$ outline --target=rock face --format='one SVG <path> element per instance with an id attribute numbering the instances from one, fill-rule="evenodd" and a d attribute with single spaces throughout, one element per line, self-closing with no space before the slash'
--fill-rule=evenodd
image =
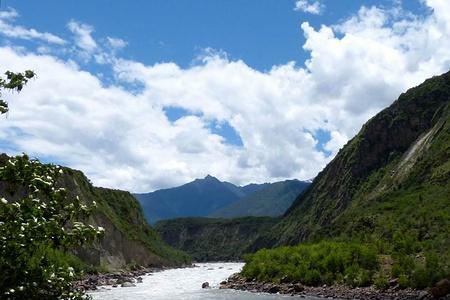
<path id="1" fill-rule="evenodd" d="M 94 200 L 97 204 L 97 209 L 89 221 L 93 225 L 102 226 L 105 230 L 105 236 L 101 241 L 88 248 L 74 249 L 74 253 L 85 262 L 94 266 L 99 266 L 111 270 L 121 269 L 132 264 L 136 265 L 157 267 L 166 266 L 177 266 L 189 261 L 187 256 L 169 247 L 160 237 L 153 228 L 149 226 L 144 217 L 140 206 L 136 199 L 128 192 L 94 187 L 82 172 L 64 167 L 64 171 L 59 183 L 68 191 L 69 199 L 78 196 L 84 202 L 90 205 Z M 19 186 L 0 181 L 0 195 L 8 199 L 16 199 L 24 195 L 23 189 Z M 0 165 L 4 164 L 9 157 L 3 154 L 0 158 Z"/>
<path id="2" fill-rule="evenodd" d="M 194 218 L 182 218 L 178 219 L 161 221 L 156 224 L 155 228 L 165 241 L 171 246 L 184 251 L 193 257 L 193 261 L 220 261 L 239 260 L 244 253 L 248 252 L 248 248 L 256 239 L 260 234 L 265 232 L 277 222 L 277 219 L 266 217 L 244 217 L 246 218 L 228 219 Z"/>
<path id="3" fill-rule="evenodd" d="M 367 122 L 359 133 L 350 141 L 315 179 L 309 188 L 298 197 L 279 223 L 268 233 L 257 240 L 254 245 L 254 249 L 297 243 L 316 237 L 331 236 L 347 232 L 374 232 L 389 225 L 400 230 L 411 230 L 414 225 L 397 222 L 401 215 L 410 213 L 408 219 L 414 223 L 423 218 L 422 211 L 413 208 L 419 207 L 429 211 L 428 219 L 435 223 L 442 208 L 448 216 L 450 208 L 449 202 L 450 154 L 450 73 L 430 79 L 401 95 L 394 103 Z M 434 224 L 438 229 L 427 236 L 449 235 L 449 228 L 443 222 Z M 405 206 L 406 197 L 410 198 L 409 206 Z M 423 232 L 424 238 L 428 234 Z"/>

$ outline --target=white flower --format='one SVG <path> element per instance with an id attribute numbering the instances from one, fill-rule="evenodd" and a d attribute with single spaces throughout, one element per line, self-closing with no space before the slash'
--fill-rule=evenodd
<path id="1" fill-rule="evenodd" d="M 1 198 L 1 200 L 0 200 L 3 204 L 7 204 L 8 202 L 5 198 Z"/>
<path id="2" fill-rule="evenodd" d="M 98 231 L 103 232 L 106 230 L 102 227 L 100 225 L 98 228 Z"/>

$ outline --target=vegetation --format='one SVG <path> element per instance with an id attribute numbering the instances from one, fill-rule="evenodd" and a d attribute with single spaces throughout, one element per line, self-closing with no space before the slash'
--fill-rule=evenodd
<path id="1" fill-rule="evenodd" d="M 0 210 L 0 237 L 0 268 L 4 274 L 0 281 L 0 290 L 3 298 L 10 299 L 84 299 L 83 293 L 73 290 L 72 283 L 77 273 L 70 263 L 72 259 L 67 253 L 69 249 L 91 242 L 102 234 L 104 229 L 100 227 L 96 228 L 85 224 L 79 221 L 87 218 L 91 212 L 90 208 L 80 202 L 79 197 L 68 202 L 67 191 L 63 188 L 57 187 L 57 178 L 63 173 L 62 169 L 56 166 L 42 164 L 36 160 L 30 160 L 27 156 L 23 155 L 8 160 L 6 166 L 0 168 L 0 180 L 7 184 L 19 184 L 24 190 L 24 195 L 13 201 L 1 197 Z"/>
<path id="2" fill-rule="evenodd" d="M 267 184 L 261 190 L 248 194 L 239 200 L 217 210 L 209 215 L 210 217 L 227 218 L 233 218 L 247 216 L 265 216 L 278 217 L 284 214 L 287 209 L 292 205 L 292 203 L 296 198 L 310 183 L 297 180 L 286 180 L 283 181 Z"/>
<path id="3" fill-rule="evenodd" d="M 251 252 L 250 247 L 259 234 L 266 231 L 276 223 L 277 219 L 268 217 L 242 217 L 244 218 L 228 219 L 198 218 L 183 218 L 161 221 L 156 224 L 155 228 L 158 232 L 168 244 L 189 254 L 196 261 L 222 261 L 239 260 L 244 253 Z"/>
<path id="4" fill-rule="evenodd" d="M 412 252 L 404 251 L 409 247 L 401 249 L 391 249 L 385 253 L 381 252 L 380 244 L 373 243 L 325 241 L 315 243 L 305 243 L 294 246 L 271 249 L 262 249 L 255 253 L 244 256 L 246 264 L 242 272 L 245 277 L 264 282 L 297 282 L 310 286 L 338 284 L 343 284 L 354 287 L 361 287 L 373 284 L 382 289 L 388 288 L 390 278 L 397 278 L 400 287 L 424 288 L 432 285 L 441 279 L 450 276 L 450 264 L 447 258 L 438 257 L 435 252 L 427 252 L 421 257 Z M 400 240 L 398 242 L 404 246 L 410 241 Z"/>
<path id="5" fill-rule="evenodd" d="M 85 295 L 81 291 L 73 290 L 72 283 L 78 274 L 73 266 L 82 267 L 79 261 L 67 253 L 69 249 L 91 242 L 103 234 L 104 229 L 100 227 L 89 226 L 80 221 L 85 220 L 91 214 L 91 209 L 82 203 L 78 198 L 68 201 L 66 189 L 57 186 L 57 179 L 64 171 L 58 166 L 41 164 L 39 161 L 31 159 L 26 155 L 8 159 L 5 165 L 0 168 L 0 180 L 4 188 L 12 197 L 0 199 L 0 269 L 2 273 L 0 281 L 0 298 L 5 299 L 86 299 Z M 14 73 L 9 71 L 5 73 L 6 79 L 0 77 L 0 88 L 20 92 L 29 79 L 35 76 L 34 72 Z M 9 109 L 7 102 L 0 98 L 0 113 L 5 114 Z M 12 187 L 19 187 L 20 191 L 12 191 Z"/>
<path id="6" fill-rule="evenodd" d="M 336 283 L 345 283 L 352 286 L 365 286 L 371 283 L 373 276 L 379 269 L 379 264 L 377 258 L 375 247 L 356 243 L 328 242 L 323 242 L 315 244 L 301 244 L 297 246 L 289 247 L 282 247 L 270 250 L 264 249 L 259 251 L 255 254 L 246 255 L 245 260 L 246 264 L 242 272 L 243 275 L 249 278 L 254 278 L 260 281 L 287 282 L 299 282 L 311 286 Z"/>
<path id="7" fill-rule="evenodd" d="M 151 263 L 154 266 L 176 266 L 190 263 L 191 259 L 186 253 L 177 250 L 167 245 L 156 231 L 150 227 L 144 217 L 142 209 L 138 201 L 128 192 L 103 188 L 94 188 L 94 194 L 97 200 L 98 206 L 97 214 L 102 214 L 129 239 L 137 242 L 143 245 L 148 252 L 153 254 L 159 258 L 155 257 Z M 135 264 L 140 264 L 136 260 Z M 133 264 L 133 262 L 128 262 L 128 264 Z"/>
<path id="8" fill-rule="evenodd" d="M 399 99 L 364 125 L 362 129 L 339 153 L 335 158 L 316 178 L 308 190 L 297 199 L 279 223 L 254 243 L 255 247 L 262 248 L 303 243 L 333 243 L 337 241 L 350 244 L 357 243 L 375 249 L 379 264 L 377 271 L 367 269 L 370 282 L 383 289 L 392 278 L 402 287 L 421 288 L 435 284 L 438 280 L 450 276 L 450 167 L 450 73 L 430 79 L 401 95 Z M 262 259 L 266 254 L 259 253 L 248 258 L 249 265 Z M 262 277 L 269 272 L 255 268 L 262 274 L 252 273 L 255 278 Z M 273 249 L 270 255 L 275 256 L 286 250 Z M 292 263 L 288 261 L 282 270 L 289 270 Z M 336 282 L 344 282 L 337 276 L 332 276 Z M 269 275 L 268 279 L 277 281 L 277 277 Z M 309 258 L 305 258 L 306 263 L 310 262 Z"/>
<path id="9" fill-rule="evenodd" d="M 123 264 L 143 264 L 158 266 L 167 265 L 179 265 L 189 261 L 188 256 L 167 246 L 150 226 L 146 222 L 138 203 L 130 193 L 126 192 L 93 187 L 89 181 L 81 172 L 49 164 L 42 164 L 36 159 L 31 159 L 26 155 L 10 158 L 3 154 L 0 158 L 0 224 L 0 269 L 2 273 L 0 280 L 0 299 L 89 299 L 83 292 L 73 289 L 73 282 L 85 272 L 110 269 L 111 265 L 104 265 L 102 259 L 116 257 L 124 260 L 122 264 L 115 267 L 125 267 Z M 31 70 L 23 73 L 6 72 L 6 79 L 0 78 L 0 90 L 5 89 L 19 92 L 28 81 L 35 76 Z M 7 102 L 0 99 L 0 113 L 5 114 L 9 108 Z M 99 239 L 100 236 L 106 236 L 107 240 Z M 108 227 L 106 231 L 98 224 Z"/>
<path id="10" fill-rule="evenodd" d="M 0 96 L 1 98 L 1 90 L 5 89 L 8 90 L 20 92 L 23 88 L 26 83 L 31 79 L 35 77 L 35 72 L 28 70 L 22 73 L 16 73 L 9 71 L 5 72 L 6 79 L 0 77 Z M 9 110 L 8 103 L 4 100 L 0 98 L 0 110 L 0 114 L 6 114 Z"/>

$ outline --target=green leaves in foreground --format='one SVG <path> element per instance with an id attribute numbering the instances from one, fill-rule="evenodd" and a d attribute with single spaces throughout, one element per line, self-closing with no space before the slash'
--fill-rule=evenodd
<path id="1" fill-rule="evenodd" d="M 22 73 L 16 73 L 9 71 L 5 72 L 6 79 L 0 77 L 0 89 L 4 89 L 14 91 L 20 92 L 24 86 L 31 78 L 35 77 L 35 72 L 28 70 Z M 5 114 L 9 109 L 7 102 L 1 98 L 1 93 L 0 96 L 0 114 Z"/>
<path id="2" fill-rule="evenodd" d="M 0 269 L 2 273 L 0 280 L 0 299 L 85 299 L 82 293 L 73 290 L 72 283 L 77 273 L 66 261 L 65 257 L 68 250 L 93 241 L 103 234 L 103 229 L 84 224 L 79 220 L 86 220 L 92 211 L 77 198 L 69 199 L 66 190 L 58 187 L 58 178 L 64 174 L 63 169 L 57 166 L 43 164 L 24 155 L 8 159 L 5 166 L 0 168 L 0 180 L 7 195 L 9 190 L 14 191 L 10 199 L 0 198 Z"/>

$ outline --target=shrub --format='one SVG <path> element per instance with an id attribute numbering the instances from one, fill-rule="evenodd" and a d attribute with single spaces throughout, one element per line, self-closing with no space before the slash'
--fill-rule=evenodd
<path id="1" fill-rule="evenodd" d="M 380 289 L 387 289 L 389 286 L 389 280 L 387 276 L 382 274 L 379 274 L 379 275 L 375 277 L 374 282 L 375 286 Z"/>
<path id="2" fill-rule="evenodd" d="M 346 283 L 353 286 L 364 286 L 371 283 L 371 274 L 379 268 L 375 247 L 354 243 L 322 241 L 316 244 L 302 244 L 292 247 L 282 247 L 269 250 L 265 249 L 261 250 L 254 254 L 245 256 L 244 259 L 246 263 L 241 274 L 249 278 L 255 278 L 261 281 L 267 281 L 278 282 L 282 279 L 301 283 L 312 286 L 321 284 Z"/>
<path id="3" fill-rule="evenodd" d="M 74 258 L 67 254 L 68 250 L 94 240 L 102 234 L 103 229 L 84 224 L 78 221 L 86 218 L 92 211 L 77 198 L 69 200 L 65 189 L 57 188 L 57 178 L 63 173 L 62 169 L 56 166 L 42 164 L 36 160 L 31 160 L 24 154 L 8 160 L 5 166 L 0 168 L 0 179 L 3 183 L 16 186 L 24 191 L 24 196 L 18 199 L 9 199 L 1 198 L 0 205 L 0 267 L 2 274 L 0 281 L 0 293 L 2 299 L 81 299 L 85 298 L 81 292 L 73 290 L 72 282 L 77 274 L 74 266 L 82 267 Z"/>

